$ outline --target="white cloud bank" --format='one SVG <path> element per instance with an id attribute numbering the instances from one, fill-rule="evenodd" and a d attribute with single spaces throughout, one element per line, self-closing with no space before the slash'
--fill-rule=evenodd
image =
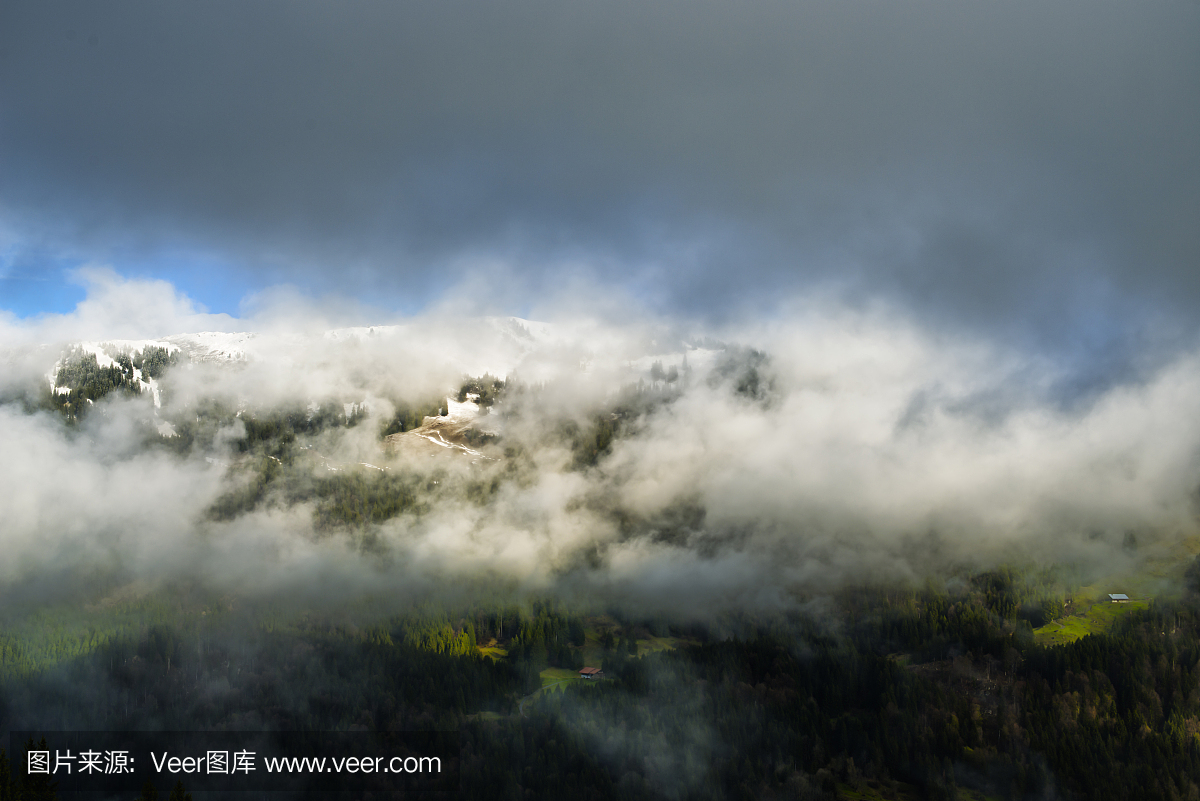
<path id="1" fill-rule="evenodd" d="M 24 582 L 67 566 L 104 569 L 145 580 L 191 577 L 231 591 L 323 594 L 452 592 L 483 576 L 533 591 L 604 594 L 653 607 L 688 609 L 774 605 L 875 577 L 912 580 L 956 564 L 983 566 L 1000 561 L 1114 558 L 1124 532 L 1135 531 L 1143 541 L 1172 541 L 1196 534 L 1196 490 L 1200 483 L 1200 354 L 1184 353 L 1140 383 L 1115 386 L 1084 403 L 1060 404 L 1047 389 L 1061 378 L 1050 367 L 987 343 L 946 341 L 895 315 L 809 303 L 786 320 L 730 328 L 718 333 L 768 354 L 758 368 L 764 396 L 756 400 L 732 391 L 739 372 L 722 380 L 693 349 L 682 395 L 643 417 L 594 468 L 572 471 L 561 448 L 533 450 L 522 481 L 506 481 L 486 505 L 443 497 L 421 518 L 394 518 L 371 532 L 380 547 L 363 552 L 347 537 L 317 536 L 309 507 L 266 508 L 220 524 L 206 518 L 204 511 L 227 485 L 215 452 L 179 457 L 141 447 L 136 429 L 146 404 L 113 402 L 75 433 L 51 415 L 0 405 L 0 440 L 7 444 L 0 468 L 0 544 L 5 554 L 0 583 Z M 375 399 L 377 411 L 399 392 L 448 389 L 475 355 L 487 354 L 550 383 L 503 433 L 511 442 L 540 443 L 550 420 L 588 418 L 621 383 L 637 379 L 648 358 L 673 363 L 681 358 L 662 333 L 680 326 L 654 320 L 609 327 L 593 319 L 540 328 L 514 340 L 492 325 L 432 318 L 406 320 L 388 336 L 316 337 L 277 325 L 253 360 L 238 369 L 202 367 L 178 373 L 177 403 L 216 393 L 259 407 L 335 396 Z M 167 283 L 124 281 L 111 273 L 91 272 L 88 297 L 73 314 L 8 325 L 5 344 L 31 367 L 57 354 L 31 347 L 34 339 L 161 336 L 215 325 L 245 330 L 247 321 L 205 314 Z M 372 427 L 360 427 L 321 446 L 357 461 L 382 462 Z M 272 319 L 297 320 L 285 307 Z"/>

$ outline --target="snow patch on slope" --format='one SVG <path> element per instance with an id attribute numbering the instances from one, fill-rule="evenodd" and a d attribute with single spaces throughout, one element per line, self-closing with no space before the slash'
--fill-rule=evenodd
<path id="1" fill-rule="evenodd" d="M 253 332 L 201 332 L 195 333 L 172 335 L 163 339 L 185 353 L 191 361 L 202 363 L 226 363 L 245 362 L 254 355 L 254 342 L 260 336 Z"/>

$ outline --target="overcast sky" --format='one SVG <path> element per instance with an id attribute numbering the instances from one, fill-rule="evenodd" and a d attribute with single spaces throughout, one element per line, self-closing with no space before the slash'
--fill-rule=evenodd
<path id="1" fill-rule="evenodd" d="M 888 303 L 932 328 L 983 334 L 1092 364 L 1116 363 L 1165 343 L 1192 342 L 1200 315 L 1200 6 L 1195 0 L 942 2 L 848 0 L 791 2 L 455 0 L 432 2 L 6 2 L 0 5 L 0 307 L 20 317 L 70 309 L 85 294 L 64 273 L 85 264 L 107 265 L 123 276 L 164 279 L 213 312 L 237 313 L 244 297 L 285 282 L 312 296 L 346 294 L 388 314 L 418 312 L 455 298 L 474 311 L 527 314 L 568 286 L 596 286 L 663 315 L 718 321 L 779 313 L 781 299 L 823 292 L 845 304 Z"/>

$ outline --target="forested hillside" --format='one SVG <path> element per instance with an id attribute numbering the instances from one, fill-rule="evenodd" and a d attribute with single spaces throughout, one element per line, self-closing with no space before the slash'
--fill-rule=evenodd
<path id="1" fill-rule="evenodd" d="M 42 613 L 34 620 L 8 614 L 0 654 L 0 712 L 7 728 L 86 730 L 115 729 L 455 729 L 461 734 L 463 798 L 959 798 L 1174 799 L 1200 794 L 1200 607 L 1192 598 L 1130 611 L 1111 632 L 1048 648 L 1036 644 L 1011 586 L 996 593 L 996 576 L 978 576 L 968 592 L 893 592 L 855 598 L 854 611 L 838 623 L 794 616 L 736 617 L 715 624 L 670 626 L 544 602 L 529 606 L 493 604 L 401 614 L 387 619 L 286 613 L 192 595 L 134 602 L 92 613 Z M 568 681 L 543 689 L 539 675 L 599 662 L 606 676 L 598 682 Z M 652 650 L 652 627 L 671 637 L 672 648 Z"/>

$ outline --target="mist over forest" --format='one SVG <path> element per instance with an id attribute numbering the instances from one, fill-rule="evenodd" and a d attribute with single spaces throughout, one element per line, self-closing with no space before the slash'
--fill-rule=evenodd
<path id="1" fill-rule="evenodd" d="M 1200 801 L 1200 4 L 1183 0 L 679 2 L 206 0 L 204 4 L 10 0 L 0 3 L 0 801 L 402 797 L 511 800 Z M 88 786 L 79 757 L 104 750 L 106 781 Z M 258 773 L 228 771 L 225 749 L 261 757 Z M 116 757 L 151 744 L 134 769 Z"/>

